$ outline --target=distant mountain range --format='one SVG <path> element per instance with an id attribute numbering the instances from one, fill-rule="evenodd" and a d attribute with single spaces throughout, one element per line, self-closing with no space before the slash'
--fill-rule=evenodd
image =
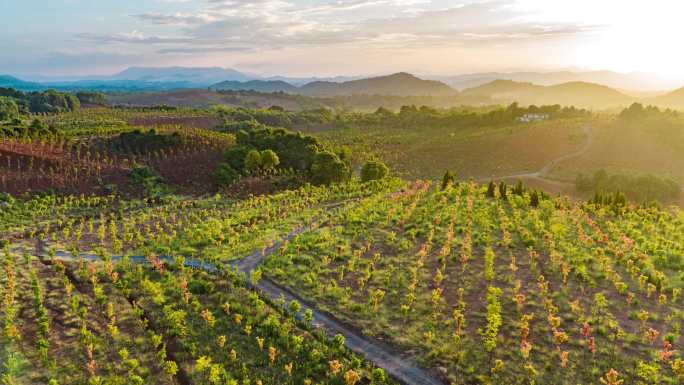
<path id="1" fill-rule="evenodd" d="M 633 73 L 625 74 L 609 71 L 590 71 L 584 72 L 559 71 L 555 72 L 520 72 L 502 73 L 498 72 L 467 74 L 454 76 L 431 77 L 427 78 L 441 81 L 459 90 L 476 87 L 497 80 L 511 80 L 516 82 L 529 83 L 546 86 L 574 82 L 596 83 L 621 90 L 644 91 L 661 91 L 672 87 L 671 83 L 652 74 L 644 73 Z"/>
<path id="2" fill-rule="evenodd" d="M 412 96 L 428 96 L 440 98 L 440 105 L 480 105 L 509 103 L 515 101 L 523 105 L 536 104 L 557 104 L 599 109 L 625 106 L 634 102 L 684 109 L 684 88 L 655 97 L 637 97 L 620 90 L 634 87 L 646 80 L 639 74 L 623 75 L 607 71 L 577 73 L 573 72 L 540 73 L 524 72 L 503 74 L 499 73 L 474 74 L 439 78 L 423 79 L 404 72 L 391 75 L 357 79 L 345 77 L 338 77 L 325 80 L 314 78 L 290 78 L 282 77 L 258 78 L 235 70 L 222 68 L 150 67 L 133 67 L 113 75 L 75 79 L 28 81 L 5 75 L 0 75 L 0 87 L 10 87 L 25 91 L 33 91 L 51 88 L 68 91 L 93 90 L 108 92 L 163 91 L 191 89 L 241 91 L 252 90 L 264 93 L 284 92 L 289 94 L 324 97 L 363 95 Z M 602 79 L 614 84 L 620 83 L 619 87 L 596 81 L 564 80 L 577 79 Z M 531 79 L 535 81 L 521 81 L 504 78 Z M 459 92 L 454 88 L 465 88 Z"/>
<path id="3" fill-rule="evenodd" d="M 283 81 L 293 85 L 299 86 L 316 81 L 322 81 L 341 82 L 358 79 L 361 77 L 346 77 L 342 76 L 326 78 L 313 77 L 303 78 L 275 76 L 265 78 L 240 72 L 236 70 L 217 67 L 131 67 L 116 74 L 104 76 L 92 76 L 76 77 L 72 76 L 52 77 L 39 76 L 31 78 L 29 84 L 19 84 L 20 79 L 11 76 L 12 80 L 0 78 L 0 87 L 15 84 L 19 87 L 12 87 L 25 91 L 52 88 L 65 91 L 92 90 L 107 92 L 146 91 L 164 91 L 180 89 L 206 88 L 212 85 L 223 82 L 246 82 L 254 80 L 273 81 Z"/>
<path id="4" fill-rule="evenodd" d="M 251 90 L 263 92 L 281 92 L 311 96 L 324 97 L 358 95 L 420 96 L 439 96 L 456 95 L 457 91 L 442 82 L 431 80 L 424 80 L 407 73 L 398 73 L 392 75 L 363 79 L 340 82 L 322 81 L 311 82 L 298 87 L 283 81 L 269 81 L 255 80 L 246 82 L 226 81 L 209 87 L 214 90 Z"/>

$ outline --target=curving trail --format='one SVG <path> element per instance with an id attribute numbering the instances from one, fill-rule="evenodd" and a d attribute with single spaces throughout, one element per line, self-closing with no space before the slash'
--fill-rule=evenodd
<path id="1" fill-rule="evenodd" d="M 262 278 L 256 285 L 256 289 L 273 300 L 280 298 L 284 298 L 288 304 L 292 300 L 298 301 L 302 308 L 298 317 L 309 308 L 313 313 L 313 326 L 323 328 L 330 337 L 339 334 L 345 336 L 345 344 L 349 349 L 371 361 L 377 366 L 382 368 L 391 376 L 401 383 L 409 385 L 445 385 L 441 382 L 416 365 L 414 360 L 401 357 L 399 352 L 380 342 L 370 339 L 334 318 L 334 316 L 318 310 L 315 306 L 288 289 L 266 278 Z M 241 272 L 249 274 L 259 266 L 266 258 L 281 248 L 283 241 L 268 249 L 263 253 L 258 251 L 241 260 L 234 262 L 231 266 Z M 289 234 L 285 239 L 289 240 L 307 231 L 303 227 Z"/>
<path id="2" fill-rule="evenodd" d="M 528 178 L 534 178 L 561 185 L 568 185 L 568 182 L 557 181 L 545 178 L 545 176 L 558 164 L 571 159 L 576 158 L 586 153 L 593 143 L 592 125 L 586 125 L 583 130 L 588 139 L 583 146 L 579 150 L 568 153 L 551 160 L 540 169 L 538 171 L 512 174 L 500 176 L 495 178 L 481 178 L 476 181 L 481 182 L 486 182 L 492 179 L 497 179 L 501 180 L 505 179 Z"/>
<path id="3" fill-rule="evenodd" d="M 286 304 L 293 300 L 297 300 L 301 305 L 301 311 L 296 315 L 300 320 L 304 311 L 310 309 L 313 314 L 313 327 L 323 328 L 329 337 L 339 334 L 344 335 L 346 347 L 382 368 L 395 380 L 406 385 L 446 385 L 419 367 L 413 359 L 402 357 L 400 352 L 383 343 L 367 337 L 336 319 L 331 315 L 319 310 L 315 306 L 288 289 L 266 278 L 262 278 L 256 285 L 254 289 L 273 301 L 284 297 Z M 221 266 L 217 266 L 198 259 L 186 258 L 184 264 L 188 267 L 214 273 L 229 268 L 239 273 L 249 274 L 258 268 L 264 259 L 276 252 L 288 241 L 299 235 L 316 228 L 318 224 L 312 223 L 311 225 L 297 228 L 286 235 L 282 240 L 263 250 L 258 250 L 244 258 Z M 90 261 L 96 261 L 100 260 L 98 256 L 90 253 L 82 253 L 76 257 L 67 252 L 60 251 L 55 254 L 55 258 L 67 261 L 75 261 L 81 258 Z M 36 246 L 37 254 L 42 258 L 48 257 L 45 253 L 45 241 L 38 240 Z M 144 256 L 133 256 L 128 258 L 130 262 L 141 264 L 148 263 Z M 174 262 L 170 256 L 158 256 L 161 260 L 167 263 Z M 111 256 L 112 261 L 120 261 L 122 256 Z"/>

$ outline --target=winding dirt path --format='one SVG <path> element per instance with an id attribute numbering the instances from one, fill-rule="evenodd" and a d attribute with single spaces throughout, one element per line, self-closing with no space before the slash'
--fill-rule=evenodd
<path id="1" fill-rule="evenodd" d="M 296 316 L 300 319 L 308 308 L 312 311 L 313 315 L 312 323 L 314 327 L 323 329 L 329 337 L 339 334 L 344 335 L 346 347 L 382 368 L 393 378 L 402 384 L 409 385 L 446 385 L 418 366 L 413 358 L 402 357 L 401 353 L 386 344 L 368 337 L 339 321 L 332 315 L 317 309 L 314 304 L 309 302 L 287 288 L 280 285 L 267 278 L 262 278 L 256 285 L 254 289 L 273 301 L 284 298 L 286 305 L 294 299 L 301 304 L 301 309 Z M 266 258 L 279 250 L 285 242 L 290 240 L 299 235 L 319 227 L 315 222 L 307 226 L 300 227 L 290 232 L 282 239 L 264 250 L 258 250 L 242 259 L 234 261 L 220 267 L 203 261 L 199 259 L 185 258 L 185 266 L 206 271 L 212 273 L 216 273 L 229 266 L 235 271 L 249 276 Z M 65 251 L 55 252 L 55 258 L 67 261 L 75 261 L 81 258 L 90 261 L 99 261 L 99 256 L 88 253 L 81 253 L 77 258 Z M 36 251 L 39 256 L 46 258 L 44 242 L 38 241 L 36 245 Z M 133 263 L 143 264 L 148 262 L 144 256 L 131 256 L 128 260 Z M 172 258 L 168 256 L 158 256 L 161 260 L 168 263 L 173 262 Z M 112 261 L 120 261 L 122 256 L 111 256 Z"/>
<path id="2" fill-rule="evenodd" d="M 419 367 L 413 359 L 401 357 L 400 353 L 383 343 L 366 337 L 338 320 L 334 316 L 321 311 L 312 304 L 287 288 L 280 285 L 267 278 L 263 278 L 256 284 L 256 289 L 273 300 L 284 297 L 286 304 L 294 299 L 301 304 L 301 311 L 297 314 L 298 318 L 309 308 L 313 314 L 312 324 L 316 327 L 323 328 L 330 337 L 339 334 L 344 335 L 347 348 L 371 361 L 377 366 L 382 368 L 391 376 L 402 384 L 411 385 L 444 385 L 444 383 L 438 380 Z M 248 275 L 262 263 L 264 259 L 276 252 L 282 246 L 283 242 L 279 242 L 268 249 L 263 253 L 259 251 L 253 253 L 247 257 L 230 265 L 238 271 Z M 317 227 L 313 225 L 309 228 L 300 228 L 287 235 L 286 240 L 290 240 L 298 235 Z"/>

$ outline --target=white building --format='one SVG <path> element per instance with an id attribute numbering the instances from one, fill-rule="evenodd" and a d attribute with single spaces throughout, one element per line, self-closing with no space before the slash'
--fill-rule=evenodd
<path id="1" fill-rule="evenodd" d="M 537 114 L 529 113 L 524 115 L 517 118 L 518 121 L 523 122 L 530 122 L 547 120 L 550 116 L 547 114 Z"/>

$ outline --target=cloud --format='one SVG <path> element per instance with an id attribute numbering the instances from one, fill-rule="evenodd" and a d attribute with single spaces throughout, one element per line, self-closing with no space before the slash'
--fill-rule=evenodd
<path id="1" fill-rule="evenodd" d="M 433 54 L 440 49 L 459 47 L 475 47 L 479 50 L 500 45 L 512 46 L 542 41 L 558 41 L 594 32 L 599 26 L 566 22 L 553 24 L 527 18 L 521 9 L 511 6 L 516 0 L 469 0 L 456 4 L 450 0 L 332 0 L 317 2 L 294 0 L 205 0 L 193 12 L 191 3 L 183 5 L 183 12 L 149 12 L 130 15 L 135 22 L 130 31 L 115 33 L 84 32 L 76 35 L 77 40 L 90 44 L 95 48 L 108 46 L 142 52 L 148 55 L 161 54 L 168 58 L 185 58 L 196 54 L 198 58 L 225 57 L 229 54 L 248 56 L 269 52 L 326 49 L 330 52 L 355 52 L 359 55 L 380 55 L 384 52 L 427 52 L 429 48 Z"/>
<path id="2" fill-rule="evenodd" d="M 428 4 L 422 0 L 342 0 L 309 7 L 296 6 L 282 0 L 211 0 L 211 6 L 195 16 L 181 15 L 148 15 L 138 18 L 160 24 L 182 24 L 190 26 L 183 31 L 193 47 L 178 47 L 164 52 L 195 51 L 229 51 L 248 49 L 260 50 L 304 46 L 328 46 L 337 44 L 386 45 L 390 44 L 395 47 L 404 42 L 408 45 L 421 42 L 425 44 L 466 44 L 476 41 L 481 44 L 549 38 L 562 38 L 591 32 L 598 27 L 573 24 L 541 24 L 522 20 L 518 11 L 509 6 L 511 1 L 483 1 L 459 5 L 441 9 L 415 9 L 405 13 L 407 5 Z M 361 11 L 369 17 L 358 18 Z"/>
<path id="3" fill-rule="evenodd" d="M 150 13 L 143 14 L 137 14 L 132 16 L 142 21 L 162 25 L 193 25 L 207 23 L 215 20 L 215 17 L 208 14 L 201 13 L 195 14 L 188 14 L 178 13 L 172 14 Z"/>
<path id="4" fill-rule="evenodd" d="M 99 44 L 123 43 L 134 44 L 170 44 L 187 43 L 191 42 L 191 39 L 185 38 L 177 38 L 154 36 L 148 36 L 136 30 L 127 33 L 109 34 L 102 34 L 82 33 L 75 36 L 79 39 Z"/>

